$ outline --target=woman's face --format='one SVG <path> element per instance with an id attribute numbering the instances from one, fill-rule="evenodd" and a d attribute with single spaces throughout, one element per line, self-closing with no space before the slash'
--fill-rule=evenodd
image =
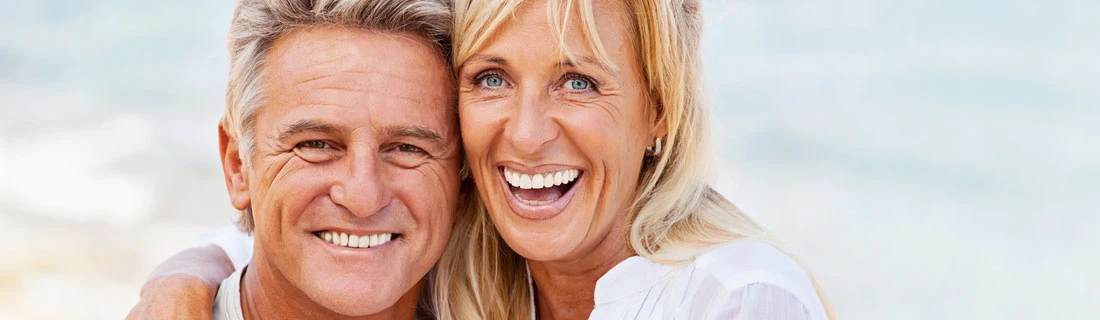
<path id="1" fill-rule="evenodd" d="M 571 24 L 565 34 L 565 44 L 575 60 L 563 56 L 549 20 L 545 1 L 532 1 L 522 5 L 511 21 L 503 25 L 478 52 L 473 52 L 460 68 L 459 88 L 461 130 L 472 172 L 494 223 L 510 247 L 526 258 L 538 261 L 564 261 L 582 258 L 600 247 L 624 246 L 629 209 L 638 183 L 646 146 L 652 145 L 654 137 L 652 105 L 647 97 L 626 8 L 623 4 L 597 0 L 594 18 L 599 37 L 614 66 L 602 65 L 576 24 Z"/>

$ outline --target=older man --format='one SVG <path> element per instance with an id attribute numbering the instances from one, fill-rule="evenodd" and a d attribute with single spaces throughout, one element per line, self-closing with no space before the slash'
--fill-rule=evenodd
<path id="1" fill-rule="evenodd" d="M 242 212 L 241 227 L 256 237 L 250 263 L 222 282 L 214 303 L 214 319 L 287 319 L 414 318 L 426 274 L 438 260 L 446 246 L 455 217 L 460 185 L 459 168 L 461 163 L 453 84 L 444 52 L 448 45 L 450 11 L 443 2 L 419 0 L 242 0 L 238 7 L 230 34 L 231 67 L 226 114 L 219 128 L 220 153 L 231 203 Z M 130 317 L 156 317 L 156 313 L 140 314 L 150 306 L 138 305 Z"/>

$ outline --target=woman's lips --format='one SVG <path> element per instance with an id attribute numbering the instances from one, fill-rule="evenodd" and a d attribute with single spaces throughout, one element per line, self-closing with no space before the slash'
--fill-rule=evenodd
<path id="1" fill-rule="evenodd" d="M 583 172 L 577 169 L 566 169 L 535 173 L 524 173 L 503 166 L 500 170 L 504 186 L 508 195 L 510 205 L 517 214 L 527 219 L 540 220 L 552 218 L 562 211 L 571 198 Z"/>

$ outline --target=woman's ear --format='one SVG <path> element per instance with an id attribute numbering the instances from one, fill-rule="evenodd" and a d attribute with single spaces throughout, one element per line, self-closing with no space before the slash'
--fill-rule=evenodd
<path id="1" fill-rule="evenodd" d="M 244 210 L 250 207 L 250 195 L 248 185 L 247 170 L 245 170 L 240 153 L 238 141 L 228 136 L 223 125 L 218 125 L 219 145 L 219 151 L 227 188 L 232 205 L 239 210 Z"/>
<path id="2" fill-rule="evenodd" d="M 650 122 L 652 125 L 650 132 L 653 138 L 659 138 L 663 139 L 668 133 L 668 129 L 666 119 L 664 106 L 660 102 L 654 95 L 651 95 L 651 104 L 653 107 L 650 116 Z"/>

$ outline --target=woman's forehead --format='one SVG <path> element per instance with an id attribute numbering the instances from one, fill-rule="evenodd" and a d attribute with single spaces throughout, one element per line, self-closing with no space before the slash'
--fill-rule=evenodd
<path id="1" fill-rule="evenodd" d="M 480 44 L 475 47 L 458 48 L 456 58 L 463 60 L 457 62 L 459 69 L 473 58 L 499 55 L 490 53 L 502 49 L 511 50 L 538 47 L 537 52 L 552 52 L 557 54 L 553 61 L 576 65 L 594 63 L 608 69 L 617 70 L 625 60 L 637 57 L 636 30 L 626 3 L 616 0 L 592 1 L 519 1 L 513 12 L 498 11 L 490 18 L 473 15 L 460 15 L 460 19 L 481 21 L 460 21 L 458 25 L 475 25 L 501 19 L 501 24 L 490 32 L 466 34 L 460 36 L 477 38 L 475 42 L 457 39 L 456 43 L 466 42 Z M 474 27 L 469 30 L 486 30 L 487 28 Z"/>

